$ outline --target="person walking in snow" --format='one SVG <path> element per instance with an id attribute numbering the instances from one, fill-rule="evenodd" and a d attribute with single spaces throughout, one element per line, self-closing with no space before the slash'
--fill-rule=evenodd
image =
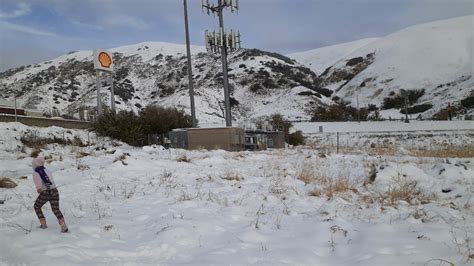
<path id="1" fill-rule="evenodd" d="M 33 172 L 33 180 L 39 195 L 34 204 L 34 209 L 38 218 L 40 222 L 40 228 L 45 229 L 47 228 L 46 220 L 44 215 L 41 209 L 44 204 L 49 201 L 53 212 L 56 217 L 57 217 L 62 233 L 68 232 L 68 227 L 67 227 L 63 216 L 59 208 L 59 193 L 54 182 L 53 177 L 51 172 L 44 167 L 45 160 L 43 156 L 39 156 L 34 158 L 32 162 Z"/>
<path id="2" fill-rule="evenodd" d="M 449 120 L 452 120 L 452 113 L 453 109 L 449 101 L 448 104 L 447 108 L 448 116 Z"/>

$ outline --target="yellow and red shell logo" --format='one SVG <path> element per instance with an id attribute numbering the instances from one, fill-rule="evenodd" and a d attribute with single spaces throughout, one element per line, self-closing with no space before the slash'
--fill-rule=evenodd
<path id="1" fill-rule="evenodd" d="M 104 52 L 100 52 L 98 55 L 98 60 L 100 64 L 101 67 L 106 68 L 110 68 L 110 67 L 112 63 L 112 59 L 109 55 L 108 53 Z"/>

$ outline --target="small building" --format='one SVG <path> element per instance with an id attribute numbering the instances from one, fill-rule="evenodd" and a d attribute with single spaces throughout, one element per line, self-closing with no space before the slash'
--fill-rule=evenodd
<path id="1" fill-rule="evenodd" d="M 256 130 L 245 130 L 245 150 L 264 150 L 268 148 L 285 148 L 285 134 L 283 131 L 279 131 L 267 130 L 258 129 Z"/>
<path id="2" fill-rule="evenodd" d="M 195 149 L 200 149 L 202 148 L 210 150 L 215 149 L 221 149 L 229 151 L 240 151 L 244 150 L 245 134 L 242 128 L 226 127 L 224 128 L 198 128 L 176 129 L 170 132 L 169 133 L 169 140 L 172 148 Z"/>
<path id="3" fill-rule="evenodd" d="M 15 103 L 2 99 L 0 99 L 0 114 L 6 114 L 24 116 L 25 114 L 25 110 L 21 108 L 15 108 Z"/>

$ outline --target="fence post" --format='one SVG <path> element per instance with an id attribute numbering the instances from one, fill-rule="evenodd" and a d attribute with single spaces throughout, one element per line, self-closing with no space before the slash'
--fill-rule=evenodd
<path id="1" fill-rule="evenodd" d="M 337 132 L 337 153 L 339 153 L 339 132 Z"/>

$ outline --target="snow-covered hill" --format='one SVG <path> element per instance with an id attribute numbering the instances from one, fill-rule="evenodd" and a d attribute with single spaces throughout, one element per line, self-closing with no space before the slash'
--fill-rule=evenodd
<path id="1" fill-rule="evenodd" d="M 384 98 L 394 98 L 400 95 L 400 90 L 425 91 L 421 97 L 411 102 L 411 106 L 424 104 L 433 106 L 423 115 L 430 116 L 441 108 L 446 107 L 448 102 L 457 103 L 471 95 L 474 88 L 474 63 L 473 59 L 474 49 L 474 15 L 433 22 L 414 26 L 407 28 L 382 38 L 365 40 L 345 45 L 318 49 L 304 53 L 292 55 L 300 62 L 315 70 L 323 69 L 321 62 L 329 61 L 325 70 L 319 77 L 324 86 L 335 91 L 337 96 L 351 102 L 354 106 L 358 95 L 360 105 L 374 104 L 378 106 L 383 105 Z M 331 54 L 333 50 L 340 51 L 341 58 L 333 58 Z M 344 52 L 356 48 L 349 55 Z M 330 55 L 324 55 L 327 50 Z"/>
<path id="2" fill-rule="evenodd" d="M 361 106 L 375 105 L 384 109 L 383 115 L 399 118 L 402 101 L 402 90 L 410 93 L 409 112 L 429 118 L 450 102 L 459 107 L 460 102 L 470 97 L 466 108 L 474 107 L 474 76 L 473 52 L 474 46 L 474 15 L 413 26 L 384 37 L 367 39 L 290 55 L 297 60 L 278 54 L 252 49 L 244 49 L 229 55 L 229 78 L 233 118 L 237 122 L 246 122 L 254 118 L 279 113 L 293 120 L 309 120 L 317 106 L 333 103 L 339 98 L 356 105 L 357 98 Z M 159 42 L 146 42 L 112 49 L 116 66 L 114 77 L 116 106 L 120 109 L 138 111 L 149 103 L 176 107 L 190 113 L 187 79 L 187 66 L 184 45 Z M 74 113 L 84 106 L 92 107 L 96 105 L 95 74 L 92 63 L 92 51 L 80 51 L 69 53 L 47 62 L 11 69 L 0 74 L 0 98 L 13 99 L 13 91 L 17 92 L 20 107 L 47 111 L 56 108 L 63 114 Z M 219 56 L 206 53 L 204 47 L 192 46 L 192 53 L 196 109 L 200 123 L 224 123 L 223 91 L 221 63 Z M 110 105 L 109 82 L 104 79 L 102 83 L 104 105 Z"/>
<path id="3" fill-rule="evenodd" d="M 337 63 L 345 58 L 352 53 L 360 48 L 369 44 L 379 39 L 380 38 L 368 38 L 351 42 L 334 45 L 320 48 L 308 51 L 289 54 L 287 56 L 294 59 L 299 62 L 307 66 L 312 70 L 319 75 L 328 67 L 333 65 Z"/>
<path id="4" fill-rule="evenodd" d="M 287 116 L 294 119 L 309 119 L 313 105 L 331 100 L 318 93 L 317 76 L 309 69 L 284 56 L 254 49 L 244 49 L 229 55 L 229 79 L 231 94 L 231 103 L 234 120 L 245 121 L 259 116 L 282 112 Z M 157 104 L 177 107 L 190 113 L 187 74 L 186 50 L 184 45 L 156 42 L 148 42 L 112 49 L 116 68 L 114 76 L 116 106 L 121 109 L 138 111 L 148 104 Z M 92 63 L 92 51 L 80 51 L 70 53 L 40 64 L 21 67 L 0 73 L 0 97 L 11 98 L 13 89 L 18 91 L 20 106 L 47 111 L 54 106 L 62 113 L 74 113 L 83 106 L 96 106 L 95 74 Z M 221 62 L 220 57 L 206 53 L 204 47 L 191 46 L 192 53 L 196 109 L 198 119 L 202 123 L 223 122 L 223 91 Z M 104 77 L 102 84 L 103 100 L 106 105 L 110 104 L 109 83 Z"/>

